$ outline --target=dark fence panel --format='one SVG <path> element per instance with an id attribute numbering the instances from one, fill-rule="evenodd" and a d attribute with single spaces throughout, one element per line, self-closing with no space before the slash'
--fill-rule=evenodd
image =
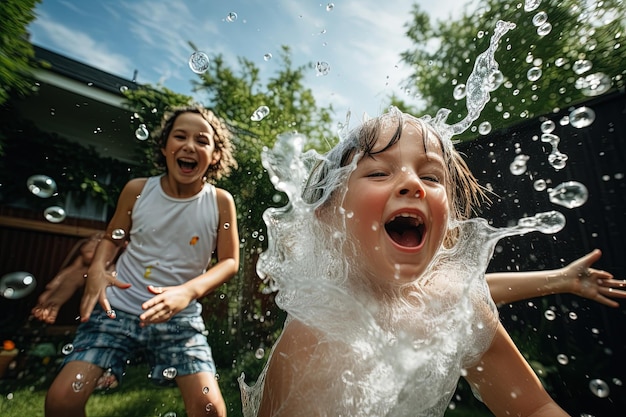
<path id="1" fill-rule="evenodd" d="M 509 271 L 547 269 L 560 267 L 596 248 L 603 250 L 603 257 L 594 267 L 610 271 L 617 278 L 626 279 L 626 118 L 626 95 L 621 91 L 556 112 L 503 131 L 494 132 L 473 142 L 456 146 L 467 155 L 468 163 L 483 185 L 489 185 L 498 196 L 482 215 L 498 226 L 514 225 L 519 218 L 550 210 L 558 210 L 566 216 L 567 222 L 565 229 L 554 235 L 535 233 L 504 239 L 498 245 L 489 269 L 493 271 Z M 624 383 L 626 383 L 626 336 L 624 330 L 626 315 L 626 301 L 621 301 L 619 308 L 613 309 L 589 300 L 571 295 L 556 295 L 505 306 L 500 309 L 502 321 L 533 365 L 558 401 L 573 415 L 613 416 L 622 415 L 626 408 Z M 537 179 L 546 180 L 548 189 L 566 181 L 576 181 L 585 185 L 589 193 L 588 201 L 582 206 L 570 209 L 550 202 L 547 191 L 537 191 L 533 185 Z M 552 133 L 560 137 L 559 150 L 569 157 L 564 169 L 556 170 L 547 162 L 552 145 L 541 141 L 541 124 L 546 120 L 553 120 L 556 126 Z M 560 122 L 574 109 L 583 106 L 591 108 L 595 113 L 595 120 L 589 127 L 577 128 Z M 509 167 L 518 153 L 529 156 L 526 173 L 514 176 Z M 604 381 L 609 391 L 609 397 L 600 397 L 593 392 L 596 378 Z M 549 308 L 555 311 L 556 319 L 548 320 L 544 314 Z M 565 366 L 556 359 L 559 354 L 567 355 L 568 362 Z"/>

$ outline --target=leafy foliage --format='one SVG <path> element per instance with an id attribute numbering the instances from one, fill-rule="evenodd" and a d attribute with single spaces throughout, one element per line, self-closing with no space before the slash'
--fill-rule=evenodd
<path id="1" fill-rule="evenodd" d="M 414 47 L 402 53 L 402 59 L 414 69 L 407 83 L 407 89 L 418 92 L 418 99 L 423 103 L 410 111 L 432 114 L 443 107 L 453 110 L 448 122 L 455 122 L 466 116 L 465 99 L 454 99 L 453 90 L 464 83 L 471 71 L 476 56 L 486 49 L 497 20 L 516 22 L 517 28 L 507 34 L 495 55 L 504 76 L 503 84 L 495 91 L 477 123 L 489 121 L 493 128 L 501 128 L 578 103 L 602 91 L 597 85 L 600 75 L 605 75 L 613 90 L 624 86 L 626 47 L 622 46 L 626 23 L 623 17 L 623 1 L 612 0 L 596 3 L 573 0 L 544 0 L 536 10 L 524 11 L 524 2 L 511 2 L 504 0 L 481 0 L 466 8 L 458 19 L 433 22 L 417 5 L 413 7 L 406 34 L 414 42 Z M 411 107 L 394 96 L 393 103 L 405 108 Z M 465 139 L 475 136 L 476 125 L 464 135 Z M 584 70 L 586 64 L 591 64 L 592 68 Z"/>

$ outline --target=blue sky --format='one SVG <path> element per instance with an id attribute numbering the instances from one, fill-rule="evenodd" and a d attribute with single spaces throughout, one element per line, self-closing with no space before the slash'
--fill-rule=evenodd
<path id="1" fill-rule="evenodd" d="M 375 115 L 384 110 L 387 97 L 393 92 L 404 94 L 400 85 L 409 72 L 400 63 L 399 54 L 410 46 L 404 32 L 412 2 L 405 0 L 337 0 L 331 3 L 305 0 L 186 0 L 182 1 L 160 0 L 106 0 L 98 1 L 44 0 L 36 8 L 37 19 L 29 26 L 32 43 L 130 80 L 137 69 L 139 83 L 161 84 L 175 91 L 191 95 L 191 80 L 197 77 L 187 65 L 192 51 L 189 41 L 208 54 L 222 54 L 231 67 L 237 68 L 237 57 L 243 56 L 255 62 L 261 71 L 261 77 L 271 76 L 277 70 L 281 45 L 289 45 L 295 66 L 324 61 L 330 65 L 330 73 L 320 77 L 313 68 L 307 71 L 306 85 L 314 91 L 318 104 L 334 103 L 337 120 L 343 120 L 348 109 L 359 120 L 364 113 Z M 435 18 L 446 19 L 462 6 L 456 0 L 438 0 L 436 9 L 427 6 L 428 0 L 417 0 Z M 236 19 L 228 19 L 229 13 L 236 13 Z M 263 59 L 268 52 L 274 57 L 269 60 Z M 198 101 L 205 102 L 202 96 L 197 96 Z"/>

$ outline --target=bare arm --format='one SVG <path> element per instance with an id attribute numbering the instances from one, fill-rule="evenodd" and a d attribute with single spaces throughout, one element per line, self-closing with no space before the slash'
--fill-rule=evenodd
<path id="1" fill-rule="evenodd" d="M 80 306 L 81 321 L 87 321 L 97 301 L 105 311 L 112 311 L 106 296 L 106 286 L 114 285 L 120 288 L 127 288 L 131 285 L 118 281 L 107 269 L 127 240 L 130 229 L 132 225 L 131 215 L 134 205 L 146 182 L 146 178 L 132 179 L 127 183 L 120 194 L 114 215 L 108 225 L 104 236 L 97 248 L 87 274 L 85 289 Z M 114 231 L 123 230 L 125 234 L 123 238 L 113 239 Z"/>
<path id="2" fill-rule="evenodd" d="M 561 293 L 569 293 L 581 296 L 601 303 L 611 307 L 618 307 L 619 303 L 611 298 L 626 298 L 626 291 L 618 289 L 626 287 L 626 281 L 612 279 L 613 275 L 607 272 L 591 268 L 592 264 L 599 260 L 602 254 L 600 250 L 596 249 L 590 253 L 574 261 L 565 267 L 555 270 L 509 273 L 495 273 L 485 274 L 490 289 L 491 295 L 496 304 L 502 304 L 545 295 Z"/>
<path id="3" fill-rule="evenodd" d="M 466 378 L 471 385 L 478 391 L 483 401 L 497 417 L 517 416 L 522 417 L 563 417 L 569 415 L 551 399 L 532 369 L 525 360 L 501 324 L 500 324 L 490 347 L 486 353 L 482 356 L 478 364 L 468 370 Z"/>
<path id="4" fill-rule="evenodd" d="M 216 188 L 219 211 L 219 222 L 217 234 L 217 262 L 204 273 L 179 286 L 165 287 L 155 287 L 149 286 L 148 288 L 155 296 L 141 305 L 145 312 L 139 317 L 145 324 L 163 322 L 168 320 L 175 314 L 186 308 L 192 300 L 198 299 L 209 294 L 236 274 L 239 267 L 239 238 L 237 225 L 236 210 L 233 198 L 227 191 Z"/>

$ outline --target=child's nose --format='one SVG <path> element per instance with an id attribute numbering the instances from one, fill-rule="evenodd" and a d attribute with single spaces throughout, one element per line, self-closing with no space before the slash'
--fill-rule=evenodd
<path id="1" fill-rule="evenodd" d="M 398 186 L 398 194 L 402 196 L 406 196 L 418 198 L 426 198 L 426 193 L 424 185 L 420 178 L 416 174 L 412 173 L 405 173 L 401 182 Z"/>

